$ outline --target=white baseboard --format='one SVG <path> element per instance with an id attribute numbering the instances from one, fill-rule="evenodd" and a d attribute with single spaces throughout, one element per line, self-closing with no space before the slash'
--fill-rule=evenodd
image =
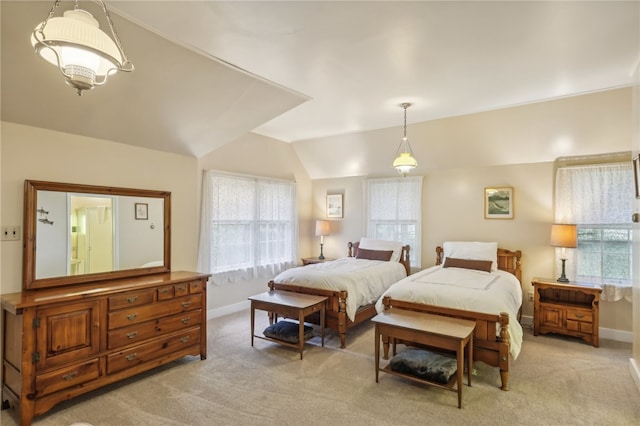
<path id="1" fill-rule="evenodd" d="M 527 328 L 533 328 L 533 318 L 532 316 L 528 316 L 522 315 L 520 319 L 520 323 L 522 327 Z"/>
<path id="2" fill-rule="evenodd" d="M 229 314 L 241 311 L 250 308 L 250 302 L 247 300 L 234 304 L 207 310 L 207 317 L 208 320 Z M 619 330 L 604 328 L 599 328 L 599 338 L 607 339 L 624 342 L 632 343 L 633 339 L 632 332 L 628 331 Z M 522 316 L 520 321 L 521 325 L 526 328 L 533 328 L 533 316 L 523 316 Z"/>
<path id="3" fill-rule="evenodd" d="M 246 300 L 238 303 L 221 307 L 220 308 L 210 309 L 207 310 L 207 320 L 219 317 L 237 312 L 250 308 L 250 301 Z"/>
<path id="4" fill-rule="evenodd" d="M 633 339 L 633 335 L 631 331 L 626 331 L 599 327 L 599 338 L 612 340 L 630 343 L 632 343 Z M 523 315 L 520 321 L 521 325 L 526 328 L 533 328 L 533 316 L 525 316 Z"/>
<path id="5" fill-rule="evenodd" d="M 639 391 L 640 391 L 640 367 L 634 358 L 630 358 L 630 362 L 629 366 L 631 375 Z"/>
<path id="6" fill-rule="evenodd" d="M 631 331 L 627 331 L 612 329 L 604 328 L 600 327 L 599 332 L 599 337 L 601 338 L 619 341 L 623 342 L 632 343 L 633 341 L 633 335 Z"/>

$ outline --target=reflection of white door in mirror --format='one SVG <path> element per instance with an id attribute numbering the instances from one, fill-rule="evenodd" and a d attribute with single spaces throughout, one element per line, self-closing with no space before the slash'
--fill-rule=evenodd
<path id="1" fill-rule="evenodd" d="M 69 240 L 70 244 L 68 263 L 68 271 L 70 275 L 104 272 L 115 270 L 117 262 L 115 250 L 114 237 L 118 226 L 117 221 L 117 204 L 114 197 L 79 195 L 69 193 L 70 228 L 71 232 Z"/>

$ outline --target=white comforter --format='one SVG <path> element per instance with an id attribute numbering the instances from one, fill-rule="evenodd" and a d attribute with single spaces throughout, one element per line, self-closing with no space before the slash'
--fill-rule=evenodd
<path id="1" fill-rule="evenodd" d="M 293 284 L 305 287 L 332 290 L 346 290 L 348 294 L 346 302 L 346 312 L 349 319 L 353 321 L 359 307 L 376 302 L 382 293 L 394 283 L 406 277 L 405 267 L 400 262 L 392 262 L 360 259 L 345 257 L 331 261 L 288 269 L 277 275 L 273 281 L 277 283 Z"/>
<path id="2" fill-rule="evenodd" d="M 510 353 L 515 360 L 521 349 L 523 334 L 522 329 L 516 317 L 522 302 L 522 290 L 519 282 L 515 276 L 505 271 L 488 272 L 458 268 L 443 268 L 438 265 L 409 276 L 390 287 L 375 304 L 378 312 L 383 312 L 382 297 L 389 296 L 394 299 L 446 307 L 464 310 L 496 314 L 506 312 L 510 315 L 509 330 L 511 338 Z"/>

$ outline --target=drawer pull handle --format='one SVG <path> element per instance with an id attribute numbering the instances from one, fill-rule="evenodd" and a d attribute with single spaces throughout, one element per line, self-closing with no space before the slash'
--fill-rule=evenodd
<path id="1" fill-rule="evenodd" d="M 579 314 L 577 313 L 575 314 L 576 318 L 583 318 L 584 316 L 584 314 Z"/>
<path id="2" fill-rule="evenodd" d="M 169 293 L 169 289 L 162 289 L 159 291 L 163 294 L 165 294 Z"/>
<path id="3" fill-rule="evenodd" d="M 137 318 L 138 314 L 129 314 L 131 315 L 127 315 L 127 319 L 129 320 L 133 320 Z"/>
<path id="4" fill-rule="evenodd" d="M 132 353 L 134 354 L 130 354 L 125 357 L 127 361 L 131 361 L 136 359 L 137 355 L 137 353 Z"/>
<path id="5" fill-rule="evenodd" d="M 62 377 L 65 381 L 69 381 L 74 379 L 77 377 L 78 373 L 78 371 L 74 371 L 74 372 L 67 374 L 63 375 Z"/>
<path id="6" fill-rule="evenodd" d="M 190 321 L 190 317 L 185 317 L 187 318 L 184 318 L 180 321 L 185 324 L 186 324 Z"/>
<path id="7" fill-rule="evenodd" d="M 177 289 L 180 291 L 184 291 L 185 289 L 185 287 L 181 285 L 182 286 L 178 286 Z"/>
<path id="8" fill-rule="evenodd" d="M 184 336 L 186 337 L 183 337 L 180 339 L 182 343 L 184 343 L 188 342 L 190 338 L 189 336 Z"/>
<path id="9" fill-rule="evenodd" d="M 182 302 L 182 306 L 186 308 L 187 307 L 191 304 L 190 303 L 189 301 L 184 301 L 186 302 Z"/>
<path id="10" fill-rule="evenodd" d="M 134 339 L 137 335 L 138 334 L 137 331 L 132 332 L 128 333 L 125 335 L 130 339 Z"/>
<path id="11" fill-rule="evenodd" d="M 133 296 L 131 297 L 130 297 L 126 300 L 130 303 L 134 303 L 138 300 L 138 296 Z"/>

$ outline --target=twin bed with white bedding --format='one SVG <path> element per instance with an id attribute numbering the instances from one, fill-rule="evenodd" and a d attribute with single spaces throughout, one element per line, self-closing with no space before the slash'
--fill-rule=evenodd
<path id="1" fill-rule="evenodd" d="M 402 243 L 363 238 L 358 242 L 348 244 L 349 256 L 331 261 L 293 268 L 278 274 L 268 285 L 271 290 L 282 290 L 327 297 L 325 326 L 339 333 L 342 349 L 346 344 L 346 333 L 349 328 L 371 318 L 377 313 L 374 305 L 384 291 L 409 274 L 409 246 L 403 246 Z M 308 318 L 309 322 L 319 322 L 317 318 Z"/>
<path id="2" fill-rule="evenodd" d="M 521 349 L 523 332 L 518 320 L 522 300 L 520 258 L 522 252 L 499 249 L 496 243 L 462 242 L 448 242 L 437 248 L 437 265 L 404 278 L 385 291 L 375 306 L 378 312 L 391 308 L 412 310 L 467 319 L 476 320 L 476 329 L 474 335 L 474 359 L 482 361 L 492 366 L 499 367 L 503 390 L 508 390 L 508 385 L 510 358 L 516 359 Z M 385 357 L 388 357 L 389 339 L 385 343 Z"/>

